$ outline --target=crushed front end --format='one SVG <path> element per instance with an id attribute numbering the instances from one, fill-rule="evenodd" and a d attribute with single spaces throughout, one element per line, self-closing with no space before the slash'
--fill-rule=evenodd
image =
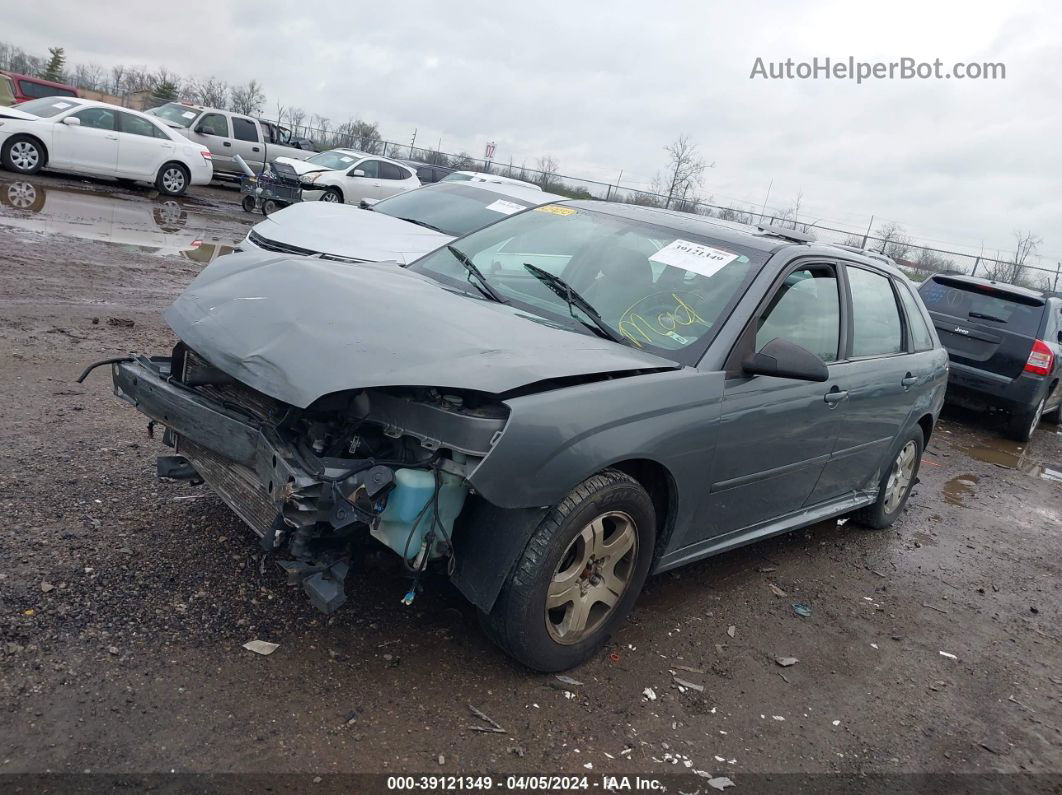
<path id="1" fill-rule="evenodd" d="M 263 549 L 274 553 L 292 581 L 301 583 L 315 606 L 325 612 L 333 612 L 345 601 L 344 582 L 355 552 L 372 537 L 398 554 L 415 579 L 433 561 L 452 557 L 452 529 L 469 493 L 467 478 L 496 442 L 509 414 L 504 404 L 483 393 L 422 387 L 373 388 L 329 394 L 302 408 L 284 403 L 239 382 L 179 342 L 170 357 L 137 356 L 111 363 L 115 393 L 151 419 L 150 427 L 165 425 L 163 440 L 176 454 L 159 458 L 159 477 L 204 480 L 258 536 Z"/>

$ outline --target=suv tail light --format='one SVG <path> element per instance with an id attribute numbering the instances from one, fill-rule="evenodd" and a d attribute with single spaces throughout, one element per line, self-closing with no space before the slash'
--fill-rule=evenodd
<path id="1" fill-rule="evenodd" d="M 1038 339 L 1033 341 L 1033 344 L 1023 371 L 1039 375 L 1049 375 L 1052 371 L 1054 355 L 1044 341 Z"/>

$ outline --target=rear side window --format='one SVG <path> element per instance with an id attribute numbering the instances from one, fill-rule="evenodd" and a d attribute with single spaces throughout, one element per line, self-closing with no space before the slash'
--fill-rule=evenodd
<path id="1" fill-rule="evenodd" d="M 381 179 L 398 180 L 404 180 L 409 177 L 409 173 L 402 168 L 390 163 L 380 161 L 379 166 L 379 175 Z"/>
<path id="2" fill-rule="evenodd" d="M 1005 329 L 1030 336 L 1037 336 L 1043 313 L 1043 301 L 1030 297 L 1009 295 L 1005 292 L 982 284 L 961 282 L 948 279 L 931 278 L 925 282 L 919 291 L 924 303 L 930 311 Z"/>
<path id="3" fill-rule="evenodd" d="M 886 276 L 856 267 L 851 266 L 847 269 L 852 299 L 853 335 L 851 356 L 855 358 L 895 354 L 903 352 L 903 335 L 898 306 L 889 280 Z"/>
<path id="4" fill-rule="evenodd" d="M 249 119 L 234 116 L 232 119 L 234 138 L 238 140 L 253 142 L 259 142 L 259 138 L 257 125 L 253 121 Z"/>
<path id="5" fill-rule="evenodd" d="M 168 136 L 153 123 L 142 117 L 123 112 L 119 114 L 119 121 L 120 131 L 124 133 L 149 137 L 168 139 Z"/>
<path id="6" fill-rule="evenodd" d="M 72 97 L 76 96 L 74 91 L 67 89 L 50 86 L 26 80 L 19 80 L 19 90 L 23 96 L 31 98 L 37 98 L 57 96 Z"/>
<path id="7" fill-rule="evenodd" d="M 932 349 L 935 343 L 918 302 L 910 288 L 906 283 L 898 282 L 898 290 L 906 313 L 914 351 L 918 352 Z"/>

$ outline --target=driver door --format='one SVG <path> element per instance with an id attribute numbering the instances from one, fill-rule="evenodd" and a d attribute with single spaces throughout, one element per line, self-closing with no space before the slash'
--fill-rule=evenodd
<path id="1" fill-rule="evenodd" d="M 82 173 L 111 176 L 115 174 L 118 158 L 119 138 L 116 128 L 117 112 L 105 107 L 89 107 L 69 115 L 79 120 L 79 125 L 67 125 L 61 120 L 55 125 L 49 158 L 52 165 L 71 169 Z"/>
<path id="2" fill-rule="evenodd" d="M 367 159 L 357 163 L 347 172 L 344 190 L 344 197 L 347 204 L 356 204 L 363 198 L 379 199 L 386 198 L 389 194 L 384 187 L 379 171 L 380 161 L 373 159 Z M 359 170 L 365 173 L 360 176 L 354 176 L 354 172 Z"/>
<path id="3" fill-rule="evenodd" d="M 846 309 L 835 263 L 806 261 L 791 267 L 760 309 L 728 360 L 717 447 L 701 512 L 710 525 L 700 538 L 716 537 L 754 527 L 800 509 L 811 494 L 831 454 L 847 395 L 836 383 L 835 365 L 844 342 Z M 743 373 L 739 360 L 779 337 L 812 351 L 827 363 L 831 377 L 825 383 Z"/>

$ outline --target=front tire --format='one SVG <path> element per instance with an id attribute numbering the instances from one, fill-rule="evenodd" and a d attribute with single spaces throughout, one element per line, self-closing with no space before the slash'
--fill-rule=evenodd
<path id="1" fill-rule="evenodd" d="M 17 135 L 11 137 L 5 144 L 0 155 L 0 161 L 7 170 L 24 175 L 33 175 L 40 171 L 47 159 L 43 145 L 33 137 L 25 135 Z"/>
<path id="2" fill-rule="evenodd" d="M 155 183 L 157 190 L 164 195 L 173 196 L 181 196 L 187 191 L 190 177 L 188 170 L 181 164 L 171 162 L 163 165 L 158 174 Z"/>
<path id="3" fill-rule="evenodd" d="M 343 195 L 339 189 L 333 187 L 327 189 L 320 199 L 321 202 L 336 203 L 343 203 L 344 201 Z"/>
<path id="4" fill-rule="evenodd" d="M 882 529 L 893 524 L 904 509 L 917 478 L 924 445 L 924 436 L 921 427 L 915 425 L 894 449 L 889 465 L 879 484 L 878 497 L 875 503 L 857 512 L 854 516 L 857 521 L 873 529 Z"/>
<path id="5" fill-rule="evenodd" d="M 588 659 L 606 640 L 616 626 L 628 615 L 648 575 L 656 541 L 656 516 L 651 498 L 640 484 L 625 473 L 610 469 L 588 478 L 547 514 L 534 532 L 489 615 L 480 613 L 485 631 L 506 653 L 533 670 L 548 672 L 566 670 Z"/>

